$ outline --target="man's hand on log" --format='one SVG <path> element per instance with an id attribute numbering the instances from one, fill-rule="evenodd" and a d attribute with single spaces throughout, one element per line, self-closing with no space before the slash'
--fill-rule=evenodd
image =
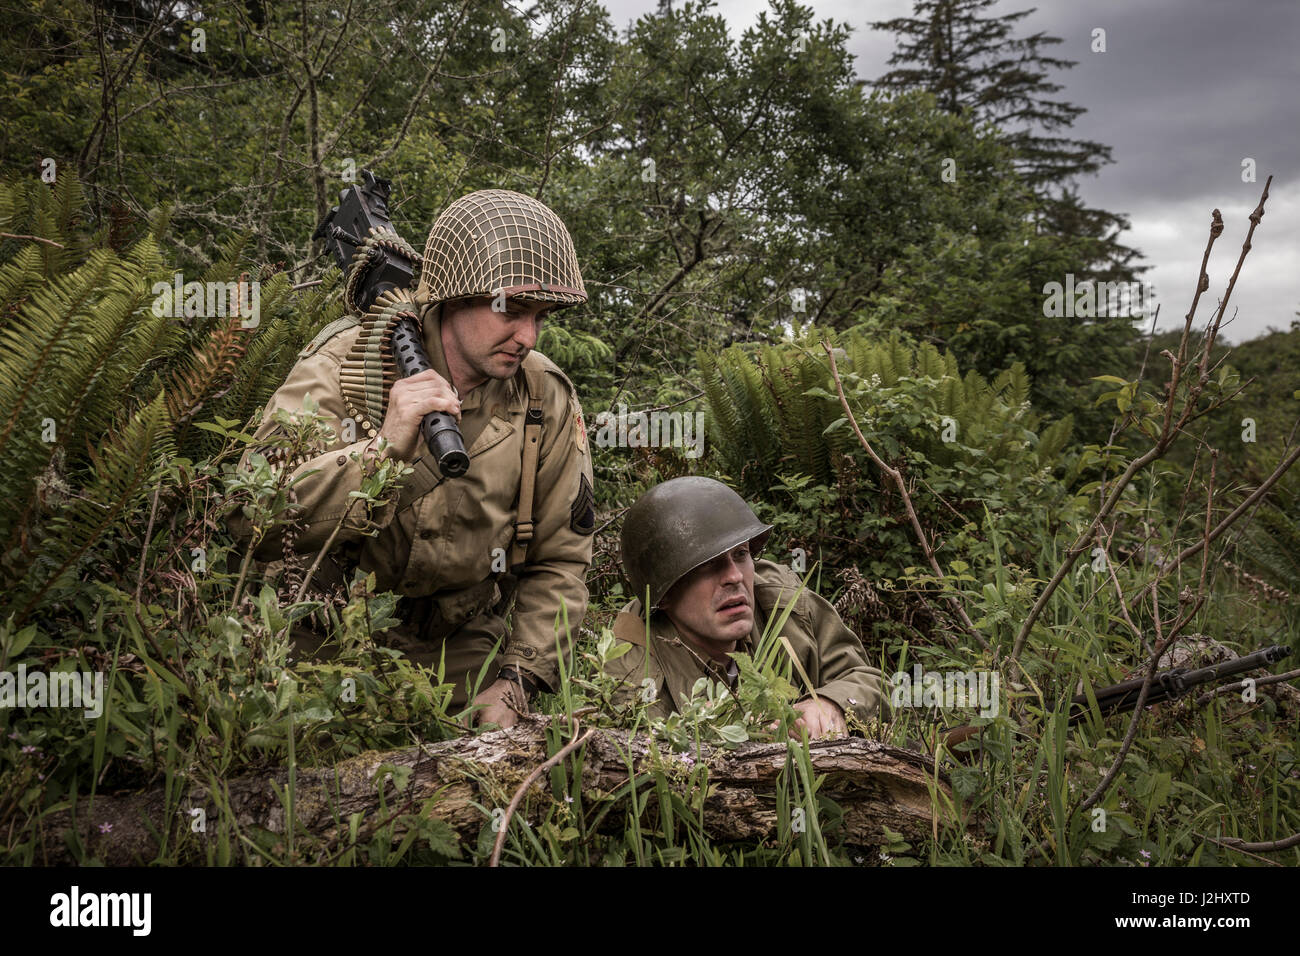
<path id="1" fill-rule="evenodd" d="M 476 709 L 471 713 L 470 721 L 482 727 L 488 724 L 494 724 L 502 730 L 514 726 L 520 714 L 528 712 L 527 702 L 519 685 L 512 681 L 503 678 L 497 680 L 478 694 L 472 702 Z"/>
<path id="2" fill-rule="evenodd" d="M 848 732 L 845 717 L 838 705 L 826 698 L 801 700 L 792 706 L 800 716 L 790 729 L 790 736 L 795 739 L 800 739 L 800 730 L 807 730 L 809 740 L 814 740 L 829 737 L 833 738 L 846 736 Z"/>

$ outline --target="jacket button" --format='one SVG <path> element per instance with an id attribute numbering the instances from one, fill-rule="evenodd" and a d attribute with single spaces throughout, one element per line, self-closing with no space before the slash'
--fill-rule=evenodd
<path id="1" fill-rule="evenodd" d="M 344 455 L 340 455 L 336 460 L 336 464 L 340 466 L 345 465 L 347 461 L 347 457 Z"/>
<path id="2" fill-rule="evenodd" d="M 419 537 L 426 540 L 434 536 L 434 532 L 432 529 L 426 528 L 419 531 Z"/>
<path id="3" fill-rule="evenodd" d="M 519 652 L 521 656 L 527 659 L 532 659 L 535 655 L 535 649 L 530 646 L 524 645 L 526 646 L 521 647 Z"/>
<path id="4" fill-rule="evenodd" d="M 403 588 L 407 590 L 411 590 L 415 588 L 418 583 L 414 580 L 407 580 L 403 582 Z"/>

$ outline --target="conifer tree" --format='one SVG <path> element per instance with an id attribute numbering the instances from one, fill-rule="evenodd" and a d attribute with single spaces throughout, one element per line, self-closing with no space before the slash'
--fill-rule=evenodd
<path id="1" fill-rule="evenodd" d="M 998 0 L 914 0 L 913 16 L 872 23 L 872 27 L 897 33 L 899 43 L 888 64 L 894 68 L 875 81 L 876 88 L 897 91 L 924 90 L 934 94 L 942 110 L 996 126 L 1015 154 L 1015 166 L 1039 199 L 1039 233 L 1094 240 L 1093 255 L 1079 268 L 1103 280 L 1130 279 L 1143 268 L 1132 263 L 1139 253 L 1116 239 L 1129 224 L 1124 216 L 1084 206 L 1073 185 L 1080 175 L 1094 174 L 1113 161 L 1109 145 L 1063 135 L 1086 109 L 1054 97 L 1064 88 L 1049 77 L 1052 71 L 1072 68 L 1077 62 L 1053 56 L 1047 51 L 1063 41 L 1042 31 L 1026 36 L 1015 35 L 1020 22 L 1037 8 L 996 15 L 991 11 Z"/>

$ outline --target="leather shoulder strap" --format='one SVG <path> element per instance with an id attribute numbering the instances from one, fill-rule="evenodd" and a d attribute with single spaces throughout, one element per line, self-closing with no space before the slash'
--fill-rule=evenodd
<path id="1" fill-rule="evenodd" d="M 523 362 L 523 366 L 527 395 L 523 442 L 519 497 L 514 541 L 511 550 L 510 564 L 512 573 L 517 573 L 526 560 L 528 547 L 534 535 L 533 508 L 544 417 L 545 377 L 543 364 L 537 360 L 536 353 L 530 353 Z"/>
<path id="2" fill-rule="evenodd" d="M 299 354 L 299 358 L 307 358 L 314 354 L 330 339 L 339 333 L 360 324 L 360 317 L 350 313 L 325 326 Z"/>

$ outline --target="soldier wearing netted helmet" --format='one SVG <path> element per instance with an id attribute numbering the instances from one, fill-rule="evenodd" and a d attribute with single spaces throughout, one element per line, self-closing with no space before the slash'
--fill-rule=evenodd
<path id="1" fill-rule="evenodd" d="M 444 663 L 444 679 L 453 684 L 456 704 L 474 703 L 478 722 L 511 726 L 533 693 L 557 689 L 559 649 L 567 649 L 585 611 L 595 517 L 591 465 L 583 418 L 574 388 L 561 369 L 534 349 L 543 322 L 556 311 L 587 300 L 571 236 L 556 214 L 537 199 L 507 190 L 481 190 L 459 198 L 435 220 L 426 242 L 418 284 L 409 300 L 384 292 L 366 315 L 348 315 L 318 334 L 268 405 L 258 438 L 273 434 L 276 409 L 298 410 L 309 391 L 324 413 L 355 425 L 357 441 L 338 440 L 324 454 L 290 464 L 307 475 L 295 487 L 303 529 L 293 545 L 310 555 L 323 546 L 360 485 L 360 470 L 349 453 L 375 456 L 386 438 L 385 453 L 413 464 L 414 470 L 388 504 L 349 517 L 334 540 L 330 559 L 346 581 L 356 569 L 375 573 L 378 588 L 397 592 L 403 626 L 389 630 L 386 641 L 422 664 Z M 471 466 L 462 477 L 443 476 L 420 436 L 420 421 L 432 411 L 456 416 Z M 399 379 L 386 357 L 395 314 L 417 315 L 430 370 Z M 279 556 L 281 537 L 273 533 L 261 541 L 256 555 L 269 561 Z M 479 673 L 491 657 L 485 681 Z"/>
<path id="2" fill-rule="evenodd" d="M 846 734 L 848 713 L 863 721 L 878 710 L 883 696 L 882 672 L 868 665 L 863 645 L 834 609 L 785 566 L 757 558 L 771 532 L 737 493 L 714 479 L 684 476 L 650 488 L 627 512 L 621 535 L 621 562 L 635 597 L 615 618 L 613 635 L 633 648 L 605 664 L 606 673 L 620 681 L 615 701 L 624 704 L 639 697 L 656 717 L 679 711 L 701 676 L 734 688 L 739 674 L 732 653 L 753 653 L 770 619 L 774 628 L 788 607 L 791 611 L 779 630 L 798 662 L 793 675 L 807 695 L 793 704 L 799 718 L 791 730 L 792 737 L 805 732 L 812 738 Z"/>

